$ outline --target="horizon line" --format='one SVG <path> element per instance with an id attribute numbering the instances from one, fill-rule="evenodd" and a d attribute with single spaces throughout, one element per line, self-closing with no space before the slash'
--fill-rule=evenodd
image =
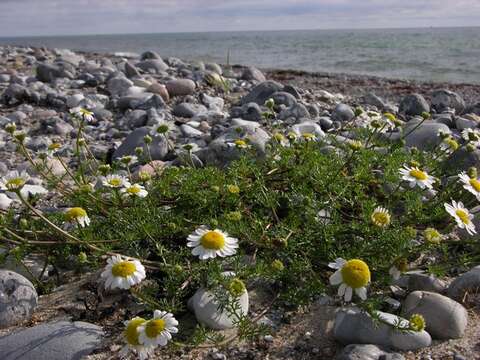
<path id="1" fill-rule="evenodd" d="M 372 27 L 350 28 L 332 28 L 292 29 L 245 30 L 227 30 L 191 31 L 177 31 L 155 32 L 135 32 L 123 33 L 119 32 L 107 33 L 89 33 L 67 34 L 52 34 L 30 35 L 16 35 L 0 36 L 0 39 L 12 39 L 31 38 L 54 37 L 73 37 L 92 36 L 135 35 L 161 35 L 184 34 L 198 34 L 221 33 L 239 33 L 262 32 L 284 32 L 291 31 L 289 32 L 312 31 L 354 31 L 377 30 L 402 30 L 437 29 L 465 29 L 469 28 L 473 29 L 480 28 L 480 26 L 471 25 L 473 26 L 425 26 L 403 27 Z"/>

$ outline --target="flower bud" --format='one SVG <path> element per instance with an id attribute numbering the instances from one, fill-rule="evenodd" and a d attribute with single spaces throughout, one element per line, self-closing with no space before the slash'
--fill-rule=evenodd
<path id="1" fill-rule="evenodd" d="M 153 139 L 152 138 L 151 136 L 147 135 L 145 135 L 143 139 L 146 145 L 147 144 L 151 144 Z"/>
<path id="2" fill-rule="evenodd" d="M 265 106 L 271 110 L 275 106 L 275 102 L 273 98 L 269 98 L 269 99 L 265 101 Z"/>
<path id="3" fill-rule="evenodd" d="M 13 135 L 13 134 L 16 130 L 16 124 L 14 123 L 9 123 L 5 126 L 5 130 L 9 133 Z"/>
<path id="4" fill-rule="evenodd" d="M 103 164 L 99 166 L 98 169 L 101 174 L 105 176 L 105 175 L 109 173 L 111 169 L 110 167 L 111 166 L 107 164 Z"/>
<path id="5" fill-rule="evenodd" d="M 356 107 L 354 111 L 355 116 L 357 117 L 363 114 L 364 112 L 363 108 L 361 107 Z"/>
<path id="6" fill-rule="evenodd" d="M 468 145 L 467 143 L 466 150 L 469 152 L 474 152 L 476 150 L 476 146 L 470 143 Z"/>
<path id="7" fill-rule="evenodd" d="M 26 137 L 26 133 L 23 131 L 14 131 L 13 136 L 18 142 L 23 143 L 25 141 Z"/>
<path id="8" fill-rule="evenodd" d="M 231 280 L 228 286 L 228 289 L 231 295 L 235 297 L 239 297 L 247 290 L 243 281 L 237 278 L 235 278 Z"/>
<path id="9" fill-rule="evenodd" d="M 143 147 L 136 147 L 135 150 L 134 149 L 136 155 L 138 156 L 142 156 L 144 152 L 144 151 Z"/>

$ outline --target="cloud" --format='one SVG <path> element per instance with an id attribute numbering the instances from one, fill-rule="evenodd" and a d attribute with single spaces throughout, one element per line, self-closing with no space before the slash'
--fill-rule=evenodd
<path id="1" fill-rule="evenodd" d="M 171 32 L 241 30 L 290 29 L 398 27 L 450 26 L 468 26 L 477 25 L 480 14 L 480 1 L 475 0 L 379 0 L 220 0 L 28 0 L 0 0 L 0 34 L 4 36 L 114 33 Z"/>

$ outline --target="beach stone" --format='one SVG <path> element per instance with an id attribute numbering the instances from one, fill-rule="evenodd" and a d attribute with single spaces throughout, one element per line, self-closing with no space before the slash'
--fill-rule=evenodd
<path id="1" fill-rule="evenodd" d="M 8 209 L 13 201 L 13 200 L 9 198 L 6 194 L 2 193 L 0 193 L 0 209 L 3 210 L 8 210 Z"/>
<path id="2" fill-rule="evenodd" d="M 336 316 L 334 328 L 334 335 L 335 339 L 344 344 L 373 344 L 404 351 L 416 350 L 422 348 L 430 346 L 431 342 L 431 337 L 426 331 L 418 332 L 403 332 L 396 330 L 391 326 L 381 323 L 375 323 L 371 317 L 366 313 L 362 312 L 358 309 L 353 308 L 339 311 Z M 382 312 L 377 312 L 382 319 L 390 324 L 401 322 L 408 323 L 408 321 L 395 315 Z"/>
<path id="3" fill-rule="evenodd" d="M 441 293 L 445 291 L 447 287 L 445 282 L 437 278 L 432 275 L 419 273 L 411 273 L 405 275 L 407 282 L 407 288 L 411 291 L 417 291 L 417 290 L 434 292 L 437 293 Z"/>
<path id="4" fill-rule="evenodd" d="M 297 104 L 297 100 L 292 94 L 282 91 L 278 92 L 276 92 L 272 94 L 271 98 L 273 99 L 276 106 L 277 107 L 280 105 L 284 105 L 288 107 L 291 107 Z"/>
<path id="5" fill-rule="evenodd" d="M 373 93 L 367 93 L 363 98 L 363 103 L 368 105 L 372 105 L 376 107 L 380 110 L 382 110 L 387 107 L 387 105 L 385 101 L 380 97 Z"/>
<path id="6" fill-rule="evenodd" d="M 118 76 L 110 79 L 107 84 L 108 91 L 109 91 L 111 95 L 116 96 L 120 96 L 126 94 L 126 93 L 131 86 L 133 86 L 133 82 L 130 80 L 122 76 Z"/>
<path id="7" fill-rule="evenodd" d="M 435 122 L 444 124 L 451 128 L 455 127 L 455 122 L 453 116 L 453 114 L 449 113 L 442 113 L 440 114 L 435 114 L 433 119 Z"/>
<path id="8" fill-rule="evenodd" d="M 467 128 L 476 128 L 478 124 L 475 120 L 468 119 L 463 117 L 456 117 L 455 121 L 455 125 L 458 130 L 463 130 Z"/>
<path id="9" fill-rule="evenodd" d="M 370 344 L 352 344 L 345 347 L 342 351 L 336 358 L 338 360 L 405 360 L 404 356 L 398 353 L 395 353 L 383 348 Z"/>
<path id="10" fill-rule="evenodd" d="M 292 118 L 296 119 L 297 120 L 308 119 L 310 118 L 310 114 L 308 110 L 304 105 L 300 103 L 297 103 L 292 106 L 281 111 L 278 115 L 278 119 L 282 120 L 286 120 Z"/>
<path id="11" fill-rule="evenodd" d="M 433 338 L 440 339 L 451 339 L 463 337 L 468 321 L 468 315 L 466 309 L 459 303 L 445 296 L 436 293 L 423 291 L 414 291 L 408 295 L 403 305 L 403 312 L 407 318 L 416 313 L 424 316 L 426 323 L 426 329 Z"/>
<path id="12" fill-rule="evenodd" d="M 148 118 L 147 114 L 148 113 L 144 110 L 137 109 L 132 111 L 127 114 L 127 121 L 131 129 L 132 128 L 136 128 L 140 127 L 145 126 Z"/>
<path id="13" fill-rule="evenodd" d="M 72 78 L 73 76 L 64 69 L 57 64 L 53 64 L 39 63 L 36 70 L 37 74 L 37 80 L 44 82 L 52 82 L 57 78 L 64 77 L 68 77 Z"/>
<path id="14" fill-rule="evenodd" d="M 168 91 L 165 85 L 153 82 L 147 89 L 147 92 L 150 92 L 161 96 L 165 102 L 168 102 L 170 98 Z"/>
<path id="15" fill-rule="evenodd" d="M 408 122 L 405 127 L 403 131 L 406 136 L 405 140 L 407 147 L 415 147 L 421 150 L 426 150 L 430 149 L 434 147 L 440 143 L 441 139 L 438 135 L 439 130 L 445 132 L 443 133 L 451 134 L 449 127 L 443 124 L 433 122 L 428 120 L 423 122 L 419 119 L 415 119 Z"/>
<path id="16" fill-rule="evenodd" d="M 262 72 L 258 69 L 254 67 L 250 66 L 251 67 L 246 67 L 243 71 L 241 79 L 249 81 L 266 82 L 266 78 Z"/>
<path id="17" fill-rule="evenodd" d="M 165 168 L 165 163 L 162 161 L 158 160 L 154 160 L 142 166 L 141 166 L 136 170 L 134 174 L 135 178 L 139 179 L 139 174 L 142 172 L 148 173 L 151 177 L 153 177 L 157 174 L 161 174 L 163 171 L 164 166 Z"/>
<path id="18" fill-rule="evenodd" d="M 188 303 L 189 308 L 194 312 L 198 322 L 214 330 L 222 330 L 232 328 L 234 327 L 234 316 L 225 311 L 219 311 L 219 304 L 215 299 L 212 293 L 202 288 L 195 293 Z M 237 299 L 240 306 L 240 312 L 244 315 L 248 313 L 249 307 L 249 299 L 248 292 L 246 291 Z"/>
<path id="19" fill-rule="evenodd" d="M 188 138 L 199 138 L 204 136 L 204 134 L 202 131 L 198 130 L 193 127 L 186 124 L 182 124 L 180 127 L 180 129 L 183 135 Z"/>
<path id="20" fill-rule="evenodd" d="M 211 165 L 226 166 L 232 161 L 237 159 L 241 156 L 242 151 L 229 144 L 238 139 L 242 138 L 247 138 L 249 141 L 249 145 L 255 149 L 256 155 L 259 159 L 265 157 L 265 147 L 270 138 L 269 134 L 255 124 L 250 125 L 234 126 L 225 130 L 209 144 L 208 148 L 201 149 L 197 154 L 204 163 Z"/>
<path id="21" fill-rule="evenodd" d="M 24 101 L 28 101 L 32 100 L 32 92 L 24 86 L 20 85 L 21 84 L 11 83 L 5 90 L 2 94 L 1 98 L 3 103 L 9 105 L 13 105 Z"/>
<path id="22" fill-rule="evenodd" d="M 27 279 L 21 275 L 12 271 L 0 269 L 0 328 L 8 327 L 29 319 L 37 306 L 38 296 L 33 284 Z M 3 348 L 0 340 L 0 349 L 2 349 L 2 360 L 3 358 Z"/>
<path id="23" fill-rule="evenodd" d="M 441 89 L 433 92 L 431 102 L 434 109 L 439 113 L 443 112 L 448 109 L 455 109 L 456 114 L 462 114 L 465 109 L 465 102 L 463 98 L 458 94 L 454 92 L 445 89 Z"/>
<path id="24" fill-rule="evenodd" d="M 222 75 L 223 71 L 220 65 L 216 63 L 209 63 L 205 64 L 205 69 L 212 72 L 219 74 L 217 75 Z"/>
<path id="25" fill-rule="evenodd" d="M 424 112 L 430 112 L 430 107 L 428 103 L 422 95 L 414 93 L 406 96 L 401 100 L 399 108 L 399 112 L 408 116 L 415 116 L 420 115 Z"/>
<path id="26" fill-rule="evenodd" d="M 85 99 L 85 96 L 82 94 L 75 94 L 68 97 L 66 103 L 68 108 L 73 108 L 79 106 L 81 102 Z"/>
<path id="27" fill-rule="evenodd" d="M 266 101 L 276 92 L 282 91 L 283 87 L 284 86 L 274 81 L 264 81 L 257 85 L 245 96 L 240 101 L 242 105 L 247 104 L 253 102 L 263 106 Z"/>
<path id="28" fill-rule="evenodd" d="M 57 321 L 43 324 L 21 330 L 0 338 L 0 348 L 2 351 L 2 360 L 15 360 L 19 359 L 26 360 L 77 360 L 82 359 L 100 346 L 104 335 L 102 328 L 96 325 L 84 322 L 79 322 Z"/>
<path id="29" fill-rule="evenodd" d="M 300 136 L 305 133 L 309 133 L 314 134 L 317 138 L 321 138 L 325 137 L 325 134 L 322 129 L 319 125 L 311 121 L 306 121 L 299 124 L 293 125 L 292 127 L 292 131 L 296 133 L 299 137 Z"/>
<path id="30" fill-rule="evenodd" d="M 243 105 L 239 107 L 232 108 L 231 113 L 232 117 L 238 117 L 247 120 L 251 121 L 255 121 L 257 122 L 263 120 L 262 111 L 260 107 L 257 103 L 252 102 Z"/>
<path id="31" fill-rule="evenodd" d="M 319 119 L 319 123 L 323 131 L 324 130 L 328 130 L 332 128 L 333 126 L 333 121 L 328 117 L 322 117 Z"/>
<path id="32" fill-rule="evenodd" d="M 194 93 L 196 87 L 195 82 L 189 79 L 175 79 L 177 80 L 172 80 L 167 82 L 166 87 L 168 92 L 170 96 L 177 96 L 190 95 Z"/>
<path id="33" fill-rule="evenodd" d="M 140 60 L 155 59 L 162 59 L 160 55 L 156 52 L 152 51 L 146 51 L 142 53 L 140 57 L 142 59 Z"/>
<path id="34" fill-rule="evenodd" d="M 172 113 L 175 116 L 186 118 L 191 118 L 199 114 L 201 114 L 207 112 L 207 108 L 203 105 L 191 103 L 185 103 L 185 102 L 177 105 L 173 108 Z"/>
<path id="35" fill-rule="evenodd" d="M 337 105 L 333 112 L 331 118 L 335 121 L 346 122 L 351 120 L 354 118 L 355 114 L 353 110 L 349 105 L 340 103 L 342 104 Z"/>
<path id="36" fill-rule="evenodd" d="M 135 155 L 135 147 L 143 147 L 145 155 L 147 152 L 147 148 L 143 140 L 145 135 L 149 134 L 150 129 L 143 127 L 134 130 L 129 134 L 118 148 L 114 151 L 113 155 L 113 159 L 117 159 L 123 156 L 128 155 Z M 153 140 L 149 147 L 152 158 L 152 160 L 163 160 L 168 152 L 168 148 L 166 140 L 163 136 L 152 136 Z"/>
<path id="37" fill-rule="evenodd" d="M 158 74 L 163 72 L 167 70 L 169 68 L 167 64 L 161 59 L 147 59 L 136 64 L 134 65 L 138 68 L 146 72 Z"/>
<path id="38" fill-rule="evenodd" d="M 132 64 L 128 62 L 126 62 L 125 65 L 125 75 L 129 78 L 141 77 L 141 75 L 138 69 Z"/>
<path id="39" fill-rule="evenodd" d="M 459 172 L 463 171 L 467 171 L 471 167 L 476 167 L 480 172 L 480 150 L 476 149 L 473 151 L 469 151 L 463 147 L 453 153 L 445 162 L 444 166 L 449 169 L 449 171 L 457 170 Z"/>
<path id="40" fill-rule="evenodd" d="M 463 300 L 465 293 L 476 294 L 480 292 L 480 266 L 478 266 L 473 268 L 469 271 L 461 275 L 454 280 L 450 285 L 447 290 L 447 295 L 452 298 L 460 301 Z"/>

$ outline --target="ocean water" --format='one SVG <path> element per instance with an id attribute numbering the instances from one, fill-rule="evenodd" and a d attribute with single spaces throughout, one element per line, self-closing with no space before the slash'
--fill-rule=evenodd
<path id="1" fill-rule="evenodd" d="M 480 27 L 474 28 L 446 28 L 359 30 L 322 30 L 298 31 L 188 33 L 75 36 L 0 38 L 0 45 L 13 44 L 101 52 L 131 52 L 140 53 L 146 50 L 155 50 L 163 57 L 175 56 L 187 60 L 198 60 L 226 63 L 229 52 L 231 64 L 253 65 L 262 68 L 272 68 L 304 70 L 308 71 L 374 75 L 383 77 L 441 82 L 470 83 L 480 84 Z"/>

